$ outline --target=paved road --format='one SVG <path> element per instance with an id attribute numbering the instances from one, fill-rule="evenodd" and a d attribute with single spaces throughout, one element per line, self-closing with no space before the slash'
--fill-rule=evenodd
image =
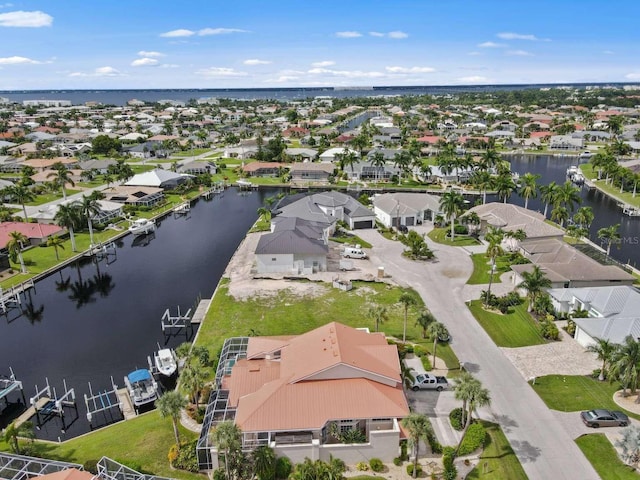
<path id="1" fill-rule="evenodd" d="M 473 268 L 471 260 L 462 249 L 429 243 L 436 254 L 436 260 L 428 263 L 412 262 L 401 256 L 403 246 L 398 242 L 386 240 L 375 230 L 358 231 L 359 236 L 373 245 L 371 252 L 372 263 L 385 267 L 385 273 L 391 275 L 398 283 L 413 287 L 420 295 L 439 321 L 445 323 L 452 335 L 454 348 L 460 360 L 491 391 L 493 420 L 500 424 L 530 479 L 584 480 L 599 479 L 598 475 L 568 433 L 516 369 L 475 320 L 466 307 L 463 295 L 463 287 Z"/>

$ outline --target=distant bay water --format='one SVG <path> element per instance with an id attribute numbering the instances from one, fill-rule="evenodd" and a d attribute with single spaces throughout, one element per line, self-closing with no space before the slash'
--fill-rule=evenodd
<path id="1" fill-rule="evenodd" d="M 74 105 L 82 105 L 88 102 L 97 102 L 102 104 L 122 106 L 133 99 L 149 102 L 156 102 L 162 100 L 186 101 L 208 97 L 253 100 L 299 100 L 321 96 L 328 96 L 336 98 L 415 95 L 442 95 L 466 92 L 483 92 L 549 88 L 564 86 L 580 88 L 590 85 L 609 86 L 621 86 L 629 83 L 611 84 L 539 84 L 452 86 L 396 86 L 362 87 L 268 88 L 242 89 L 125 89 L 103 90 L 28 90 L 0 91 L 0 96 L 7 98 L 13 102 L 21 102 L 25 100 L 68 100 Z"/>

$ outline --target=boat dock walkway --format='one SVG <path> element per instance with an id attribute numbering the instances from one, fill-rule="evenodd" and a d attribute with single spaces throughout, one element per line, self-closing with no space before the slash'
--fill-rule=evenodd
<path id="1" fill-rule="evenodd" d="M 126 388 L 122 388 L 117 390 L 117 394 L 119 402 L 122 406 L 122 413 L 125 420 L 136 418 L 136 414 L 132 404 L 128 393 Z"/>
<path id="2" fill-rule="evenodd" d="M 212 299 L 201 299 L 191 319 L 191 324 L 199 324 L 203 321 Z"/>
<path id="3" fill-rule="evenodd" d="M 15 420 L 15 427 L 17 428 L 28 421 L 39 411 L 43 409 L 51 400 L 50 398 L 46 397 L 41 397 L 30 407 Z"/>

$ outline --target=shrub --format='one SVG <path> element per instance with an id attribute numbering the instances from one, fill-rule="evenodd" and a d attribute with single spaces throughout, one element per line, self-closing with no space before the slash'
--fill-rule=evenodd
<path id="1" fill-rule="evenodd" d="M 292 471 L 292 463 L 288 457 L 279 457 L 276 459 L 275 476 L 277 479 L 282 480 L 289 478 Z"/>
<path id="2" fill-rule="evenodd" d="M 426 371 L 430 371 L 432 370 L 432 366 L 430 361 L 429 356 L 422 356 L 421 359 L 422 364 L 424 368 Z"/>
<path id="3" fill-rule="evenodd" d="M 384 469 L 384 465 L 382 461 L 378 458 L 371 458 L 369 462 L 370 469 L 374 472 L 382 472 Z"/>
<path id="4" fill-rule="evenodd" d="M 459 431 L 463 430 L 464 426 L 463 421 L 463 413 L 462 408 L 459 407 L 454 409 L 450 412 L 449 417 L 451 425 L 455 430 Z"/>
<path id="5" fill-rule="evenodd" d="M 466 455 L 472 453 L 484 445 L 486 434 L 484 426 L 479 423 L 474 423 L 469 426 L 461 443 L 458 453 L 461 455 Z"/>
<path id="6" fill-rule="evenodd" d="M 414 466 L 414 464 L 413 463 L 409 463 L 406 468 L 407 473 L 409 476 L 413 476 Z M 418 463 L 416 468 L 417 474 L 416 476 L 420 476 L 422 469 L 421 465 Z"/>
<path id="7" fill-rule="evenodd" d="M 463 225 L 455 225 L 454 228 L 454 233 L 457 234 L 464 235 L 468 234 L 468 230 L 467 226 Z"/>
<path id="8" fill-rule="evenodd" d="M 416 345 L 413 347 L 414 353 L 416 356 L 421 357 L 425 356 L 429 354 L 429 352 L 426 347 L 425 347 L 421 345 Z"/>
<path id="9" fill-rule="evenodd" d="M 455 450 L 451 447 L 445 447 L 443 453 L 443 468 L 444 466 L 443 478 L 447 480 L 455 480 L 457 476 L 457 470 L 454 464 L 455 454 Z"/>
<path id="10" fill-rule="evenodd" d="M 199 472 L 199 466 L 196 448 L 197 440 L 184 444 L 181 447 L 176 458 L 173 463 L 173 467 L 180 469 L 185 470 L 192 472 Z"/>
<path id="11" fill-rule="evenodd" d="M 545 320 L 540 323 L 539 328 L 540 334 L 545 338 L 551 340 L 558 340 L 559 336 L 559 331 L 556 325 L 553 321 Z"/>
<path id="12" fill-rule="evenodd" d="M 225 468 L 219 468 L 215 470 L 213 474 L 213 480 L 226 480 L 226 473 L 224 469 Z"/>
<path id="13" fill-rule="evenodd" d="M 98 471 L 97 466 L 98 460 L 92 459 L 88 460 L 86 460 L 83 464 L 83 466 L 84 470 L 89 472 L 95 475 L 97 475 Z"/>
<path id="14" fill-rule="evenodd" d="M 339 440 L 343 443 L 347 444 L 362 443 L 366 443 L 366 437 L 365 433 L 358 429 L 350 429 L 341 433 Z"/>
<path id="15" fill-rule="evenodd" d="M 437 439 L 437 438 L 433 432 L 429 432 L 427 438 L 427 442 L 428 442 L 433 454 L 438 454 L 442 453 L 443 449 L 442 445 L 441 445 Z"/>
<path id="16" fill-rule="evenodd" d="M 176 444 L 172 445 L 167 455 L 170 465 L 173 465 L 174 461 L 178 458 L 178 454 L 179 452 L 178 447 Z"/>
<path id="17" fill-rule="evenodd" d="M 401 466 L 403 462 L 403 460 L 399 457 L 395 457 L 393 460 L 393 464 L 396 466 Z"/>
<path id="18" fill-rule="evenodd" d="M 408 441 L 404 440 L 400 442 L 401 452 L 401 453 L 400 457 L 403 461 L 408 459 L 407 452 L 408 447 L 407 442 Z"/>
<path id="19" fill-rule="evenodd" d="M 576 326 L 575 321 L 571 320 L 568 320 L 566 328 L 566 331 L 569 335 L 574 336 L 576 328 Z"/>
<path id="20" fill-rule="evenodd" d="M 369 465 L 365 462 L 358 462 L 356 465 L 356 469 L 359 471 L 368 471 L 369 469 Z"/>
<path id="21" fill-rule="evenodd" d="M 599 369 L 598 367 L 597 369 L 593 370 L 591 374 L 591 377 L 596 379 L 599 378 L 601 371 L 600 367 Z"/>

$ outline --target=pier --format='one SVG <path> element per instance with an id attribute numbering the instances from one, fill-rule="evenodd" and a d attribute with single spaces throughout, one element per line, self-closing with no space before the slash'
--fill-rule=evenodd
<path id="1" fill-rule="evenodd" d="M 118 393 L 117 387 L 111 377 L 112 390 L 108 390 L 100 391 L 96 394 L 93 393 L 91 383 L 88 384 L 89 391 L 89 395 L 84 394 L 85 405 L 87 410 L 87 419 L 92 426 L 92 420 L 94 415 L 101 412 L 106 412 L 116 408 L 121 412 L 123 412 L 123 405 Z"/>
<path id="2" fill-rule="evenodd" d="M 132 403 L 126 388 L 121 388 L 116 391 L 117 396 L 121 407 L 121 411 L 123 415 L 125 420 L 127 420 L 137 417 Z"/>
<path id="3" fill-rule="evenodd" d="M 192 324 L 199 324 L 203 321 L 212 299 L 202 299 L 199 301 L 194 313 L 191 319 Z"/>
<path id="4" fill-rule="evenodd" d="M 22 300 L 21 295 L 26 291 L 32 288 L 35 288 L 34 279 L 30 279 L 20 284 L 12 287 L 7 290 L 3 290 L 0 286 L 0 310 L 3 313 L 7 313 L 10 309 L 18 307 L 22 304 Z"/>

